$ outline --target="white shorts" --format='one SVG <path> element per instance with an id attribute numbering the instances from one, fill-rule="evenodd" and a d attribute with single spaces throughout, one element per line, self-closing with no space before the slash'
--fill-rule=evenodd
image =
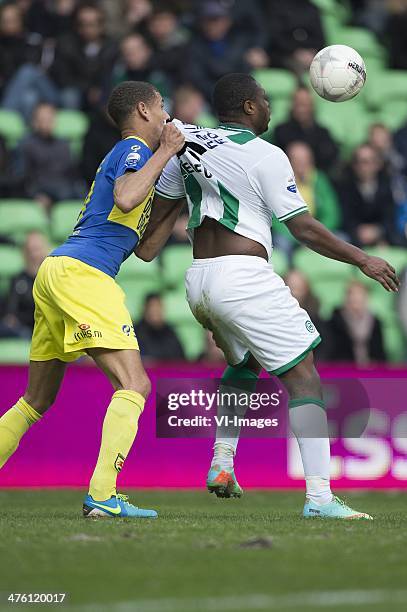
<path id="1" fill-rule="evenodd" d="M 186 288 L 189 305 L 196 319 L 206 328 L 212 331 L 217 344 L 223 351 L 230 366 L 243 365 L 251 353 L 263 368 L 275 375 L 283 374 L 302 360 L 322 340 L 306 311 L 301 308 L 282 279 L 274 272 L 272 266 L 265 260 L 256 256 L 231 255 L 214 258 L 194 260 L 191 267 L 186 271 Z"/>

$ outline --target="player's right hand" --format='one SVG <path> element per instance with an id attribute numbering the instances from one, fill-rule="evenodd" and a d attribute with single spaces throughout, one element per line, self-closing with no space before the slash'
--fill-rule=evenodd
<path id="1" fill-rule="evenodd" d="M 181 131 L 172 123 L 168 123 L 164 125 L 164 127 L 161 136 L 160 143 L 160 147 L 164 148 L 170 155 L 170 156 L 174 155 L 183 148 L 185 142 L 185 138 Z"/>
<path id="2" fill-rule="evenodd" d="M 373 256 L 369 256 L 360 267 L 361 271 L 367 276 L 379 282 L 388 292 L 397 292 L 400 283 L 395 270 L 389 263 L 381 258 Z"/>

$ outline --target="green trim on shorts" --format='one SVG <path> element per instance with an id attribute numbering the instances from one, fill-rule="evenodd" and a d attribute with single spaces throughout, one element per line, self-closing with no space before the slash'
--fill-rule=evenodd
<path id="1" fill-rule="evenodd" d="M 288 406 L 289 408 L 293 408 L 299 406 L 309 404 L 314 404 L 319 406 L 324 409 L 325 409 L 325 405 L 324 400 L 311 397 L 302 397 L 304 398 L 300 398 L 294 399 L 289 401 Z"/>
<path id="2" fill-rule="evenodd" d="M 231 367 L 236 368 L 240 368 L 246 365 L 247 362 L 251 354 L 250 351 L 247 351 L 242 361 L 237 364 L 227 364 Z"/>
<path id="3" fill-rule="evenodd" d="M 320 344 L 321 340 L 321 336 L 318 336 L 304 352 L 288 363 L 272 371 L 268 371 L 268 373 L 275 376 L 279 376 L 284 373 L 291 369 L 304 359 L 316 346 Z"/>

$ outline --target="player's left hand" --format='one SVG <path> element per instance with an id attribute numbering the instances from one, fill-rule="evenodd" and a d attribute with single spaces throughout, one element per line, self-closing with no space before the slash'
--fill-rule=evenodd
<path id="1" fill-rule="evenodd" d="M 395 270 L 388 262 L 381 258 L 373 256 L 368 256 L 364 263 L 360 265 L 360 270 L 367 276 L 377 281 L 389 292 L 397 292 L 400 283 Z"/>

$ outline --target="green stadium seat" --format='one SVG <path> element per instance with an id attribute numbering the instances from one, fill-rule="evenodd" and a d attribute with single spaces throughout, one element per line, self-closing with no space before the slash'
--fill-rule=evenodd
<path id="1" fill-rule="evenodd" d="M 40 231 L 44 233 L 48 233 L 48 220 L 44 211 L 37 202 L 31 200 L 15 199 L 2 199 L 0 202 L 0 233 L 14 239 L 17 243 L 22 243 L 26 234 L 31 231 Z"/>
<path id="2" fill-rule="evenodd" d="M 202 112 L 197 119 L 197 125 L 199 125 L 204 127 L 213 128 L 217 126 L 219 122 L 215 116 L 209 113 L 205 112 Z"/>
<path id="3" fill-rule="evenodd" d="M 398 274 L 407 266 L 407 250 L 400 247 L 373 247 L 364 249 L 369 255 L 380 257 L 389 262 L 395 269 Z M 360 270 L 356 270 L 356 278 L 365 284 L 371 289 L 374 290 L 378 287 L 381 292 L 381 286 L 374 280 L 363 274 Z M 383 290 L 384 294 L 386 294 L 384 288 Z"/>
<path id="4" fill-rule="evenodd" d="M 4 295 L 8 290 L 11 278 L 21 272 L 24 267 L 24 262 L 21 250 L 17 247 L 6 245 L 0 245 L 0 293 Z"/>
<path id="5" fill-rule="evenodd" d="M 187 359 L 194 362 L 203 352 L 205 348 L 205 331 L 195 320 L 194 321 L 178 324 L 174 326 L 175 331 L 183 347 Z"/>
<path id="6" fill-rule="evenodd" d="M 161 254 L 161 259 L 163 270 L 163 276 L 167 287 L 172 289 L 184 287 L 185 273 L 187 269 L 191 264 L 192 260 L 192 250 L 190 246 L 186 244 L 182 244 L 180 245 L 174 245 L 166 247 Z"/>
<path id="7" fill-rule="evenodd" d="M 382 59 L 386 56 L 384 48 L 380 44 L 374 34 L 365 28 L 351 27 L 343 27 L 339 29 L 330 44 L 340 44 L 349 46 L 353 48 L 365 59 L 369 57 L 377 57 Z"/>
<path id="8" fill-rule="evenodd" d="M 405 100 L 397 99 L 386 101 L 381 109 L 375 116 L 375 121 L 386 125 L 391 131 L 395 131 L 402 127 L 407 121 L 407 95 Z"/>
<path id="9" fill-rule="evenodd" d="M 274 270 L 279 276 L 284 276 L 288 270 L 289 266 L 288 261 L 286 254 L 282 251 L 274 248 L 271 258 L 271 262 Z"/>
<path id="10" fill-rule="evenodd" d="M 259 69 L 254 71 L 253 74 L 254 78 L 258 81 L 265 90 L 270 99 L 272 104 L 275 99 L 280 98 L 290 98 L 297 87 L 297 79 L 290 71 L 276 68 L 275 69 L 269 68 L 265 69 Z"/>
<path id="11" fill-rule="evenodd" d="M 309 282 L 311 289 L 319 300 L 321 308 L 321 317 L 328 318 L 331 314 L 333 309 L 343 303 L 344 298 L 347 286 L 354 276 L 354 270 L 352 266 L 337 261 L 324 258 L 310 250 L 305 248 L 300 248 L 294 252 L 293 261 L 293 265 L 305 275 Z"/>
<path id="12" fill-rule="evenodd" d="M 89 120 L 86 114 L 80 111 L 74 110 L 60 110 L 57 112 L 56 123 L 54 133 L 57 137 L 67 139 L 70 143 L 73 151 L 77 156 L 81 152 L 83 140 L 88 129 L 89 124 Z"/>
<path id="13" fill-rule="evenodd" d="M 400 322 L 395 318 L 393 321 L 383 321 L 383 329 L 384 343 L 386 354 L 392 363 L 405 363 L 406 357 L 406 341 L 403 334 L 400 329 Z"/>
<path id="14" fill-rule="evenodd" d="M 316 107 L 316 113 L 318 121 L 327 128 L 335 139 L 341 146 L 342 152 L 344 157 L 348 156 L 353 150 L 357 146 L 365 142 L 368 135 L 369 127 L 372 122 L 372 118 L 360 102 L 356 99 L 340 104 L 332 104 L 322 100 L 317 102 Z"/>
<path id="15" fill-rule="evenodd" d="M 163 298 L 164 304 L 165 318 L 169 323 L 174 325 L 190 323 L 195 321 L 194 317 L 189 307 L 186 297 L 185 289 L 178 291 L 170 291 L 164 294 Z"/>
<path id="16" fill-rule="evenodd" d="M 6 141 L 7 146 L 14 149 L 21 140 L 27 131 L 26 126 L 22 117 L 18 112 L 5 109 L 0 109 L 0 135 L 2 135 Z"/>
<path id="17" fill-rule="evenodd" d="M 0 363 L 5 364 L 25 364 L 29 363 L 30 341 L 21 339 L 9 338 L 11 339 L 0 339 Z"/>
<path id="18" fill-rule="evenodd" d="M 71 234 L 76 222 L 80 210 L 83 204 L 81 200 L 68 200 L 64 201 L 60 201 L 54 205 L 51 212 L 51 236 L 54 241 L 58 243 L 62 242 Z"/>
<path id="19" fill-rule="evenodd" d="M 399 100 L 405 102 L 407 89 L 407 71 L 386 70 L 381 73 L 375 73 L 375 78 L 368 78 L 366 83 L 364 99 L 370 108 L 374 110 L 379 110 L 387 105 L 391 101 Z"/>
<path id="20" fill-rule="evenodd" d="M 160 290 L 161 286 L 161 269 L 157 258 L 149 263 L 142 260 L 134 255 L 131 255 L 122 265 L 119 273 L 117 277 L 117 281 L 133 282 L 137 282 L 141 280 L 150 282 L 152 286 L 156 290 Z"/>
<path id="21" fill-rule="evenodd" d="M 151 293 L 159 293 L 161 286 L 159 285 L 155 285 L 147 279 L 140 279 L 138 280 L 123 280 L 117 281 L 124 292 L 126 297 L 126 305 L 133 321 L 135 322 L 139 321 L 141 317 L 146 296 Z"/>
<path id="22" fill-rule="evenodd" d="M 136 321 L 140 319 L 142 312 L 145 299 L 149 293 L 161 293 L 162 287 L 162 283 L 161 270 L 157 260 L 147 263 L 132 255 L 124 262 L 116 279 L 118 284 L 122 287 L 126 295 L 126 303 L 133 320 Z"/>

